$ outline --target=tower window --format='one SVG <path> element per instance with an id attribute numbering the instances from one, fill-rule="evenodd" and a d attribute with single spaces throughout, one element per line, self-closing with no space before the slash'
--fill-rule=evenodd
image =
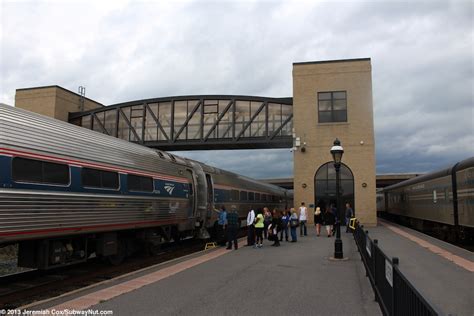
<path id="1" fill-rule="evenodd" d="M 333 92 L 318 92 L 318 118 L 319 123 L 340 122 L 347 122 L 347 98 L 346 91 L 337 91 Z"/>

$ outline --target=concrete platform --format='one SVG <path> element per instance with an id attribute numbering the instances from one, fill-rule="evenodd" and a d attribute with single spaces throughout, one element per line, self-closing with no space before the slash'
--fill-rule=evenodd
<path id="1" fill-rule="evenodd" d="M 267 240 L 262 250 L 249 247 L 241 247 L 236 251 L 229 251 L 222 248 L 195 255 L 168 265 L 161 265 L 139 274 L 113 281 L 103 285 L 31 307 L 32 310 L 45 309 L 88 309 L 106 311 L 113 311 L 113 315 L 290 315 L 382 315 L 378 305 L 374 300 L 374 296 L 358 253 L 352 235 L 343 233 L 344 253 L 348 260 L 339 262 L 330 261 L 334 247 L 334 238 L 318 237 L 311 231 L 309 236 L 299 238 L 297 243 L 282 242 L 282 247 L 271 247 Z"/>
<path id="2" fill-rule="evenodd" d="M 442 312 L 447 315 L 464 315 L 469 316 L 474 315 L 474 253 L 439 240 L 408 228 L 396 225 L 387 221 L 379 220 L 379 227 L 367 228 L 371 239 L 378 239 L 378 245 L 388 257 L 399 257 L 399 268 L 418 290 L 426 298 Z"/>

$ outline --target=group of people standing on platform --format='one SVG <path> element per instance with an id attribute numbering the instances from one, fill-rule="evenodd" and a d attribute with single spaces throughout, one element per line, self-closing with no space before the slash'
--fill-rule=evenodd
<path id="1" fill-rule="evenodd" d="M 250 210 L 247 217 L 247 226 L 248 230 L 247 241 L 247 246 L 252 246 L 255 248 L 262 248 L 264 238 L 273 242 L 272 246 L 278 247 L 283 238 L 289 243 L 291 236 L 291 242 L 297 242 L 297 228 L 300 227 L 300 236 L 307 236 L 307 208 L 303 202 L 298 213 L 294 209 L 279 211 L 275 208 L 272 212 L 266 207 L 259 209 L 255 212 L 254 210 Z"/>
<path id="2" fill-rule="evenodd" d="M 273 242 L 272 246 L 278 247 L 284 238 L 288 243 L 291 235 L 291 242 L 297 242 L 297 228 L 299 227 L 300 236 L 307 236 L 307 216 L 308 210 L 303 201 L 297 212 L 293 207 L 289 210 L 278 211 L 277 209 L 270 211 L 268 207 L 261 208 L 256 211 L 250 210 L 247 216 L 247 246 L 252 246 L 255 248 L 259 248 L 263 247 L 263 240 L 266 239 Z M 218 240 L 225 241 L 227 238 L 227 249 L 238 248 L 237 237 L 239 226 L 239 217 L 235 206 L 231 206 L 231 211 L 228 213 L 223 205 L 219 211 L 218 225 L 217 230 Z M 321 226 L 325 226 L 328 238 L 335 234 L 334 226 L 339 220 L 336 207 L 332 204 L 324 210 L 317 206 L 314 213 L 314 223 L 316 230 L 316 235 L 320 236 L 321 230 Z M 347 203 L 345 213 L 346 232 L 349 232 L 349 224 L 350 218 L 354 217 L 354 212 L 349 203 Z"/>
<path id="3" fill-rule="evenodd" d="M 320 207 L 316 207 L 314 215 L 314 224 L 316 228 L 316 235 L 320 236 L 322 226 L 325 226 L 326 231 L 328 237 L 334 236 L 335 232 L 334 226 L 342 219 L 339 219 L 337 209 L 332 203 L 330 207 L 322 211 Z M 346 207 L 344 215 L 345 215 L 346 232 L 351 232 L 349 227 L 350 223 L 350 219 L 354 217 L 354 212 L 351 207 L 350 203 L 346 203 L 345 207 Z"/>

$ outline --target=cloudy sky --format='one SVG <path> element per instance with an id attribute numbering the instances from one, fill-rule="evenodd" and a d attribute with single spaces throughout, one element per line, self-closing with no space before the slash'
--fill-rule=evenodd
<path id="1" fill-rule="evenodd" d="M 79 85 L 87 87 L 87 96 L 105 104 L 111 104 L 138 99 L 185 94 L 233 94 L 275 97 L 292 96 L 292 62 L 367 57 L 372 57 L 377 163 L 377 173 L 408 172 L 424 172 L 437 169 L 474 155 L 473 73 L 474 53 L 473 1 L 348 1 L 344 2 L 298 1 L 95 1 L 1 1 L 0 48 L 0 102 L 13 105 L 15 89 L 56 84 L 76 92 Z M 227 169 L 258 178 L 292 177 L 292 154 L 285 150 L 225 151 L 178 153 Z"/>

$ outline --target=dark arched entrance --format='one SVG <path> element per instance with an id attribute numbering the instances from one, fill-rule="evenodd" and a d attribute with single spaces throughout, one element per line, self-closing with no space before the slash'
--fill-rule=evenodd
<path id="1" fill-rule="evenodd" d="M 327 208 L 331 204 L 336 205 L 336 173 L 333 162 L 329 162 L 322 165 L 317 171 L 314 178 L 315 192 L 315 198 L 316 206 L 319 206 L 323 210 Z M 342 206 L 349 202 L 355 211 L 354 198 L 354 178 L 352 172 L 345 164 L 341 164 L 340 173 L 340 178 L 341 190 L 340 209 L 344 209 Z"/>

